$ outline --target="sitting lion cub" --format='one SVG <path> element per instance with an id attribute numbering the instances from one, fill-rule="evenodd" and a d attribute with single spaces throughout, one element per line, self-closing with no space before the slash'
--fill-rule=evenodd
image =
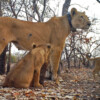
<path id="1" fill-rule="evenodd" d="M 95 61 L 95 66 L 93 71 L 93 75 L 94 79 L 96 78 L 95 75 L 98 74 L 96 75 L 100 76 L 100 57 L 94 58 L 90 58 L 88 54 L 87 53 L 86 57 L 88 60 Z"/>
<path id="2" fill-rule="evenodd" d="M 31 50 L 28 54 L 17 63 L 14 68 L 10 71 L 6 77 L 5 81 L 3 85 L 5 87 L 11 87 L 22 88 L 26 88 L 30 87 L 31 83 L 33 83 L 32 80 L 34 80 L 34 87 L 42 87 L 42 86 L 39 82 L 40 76 L 40 72 L 41 68 L 44 63 L 48 62 L 48 59 L 51 46 L 49 45 L 43 45 L 36 47 L 37 48 Z"/>

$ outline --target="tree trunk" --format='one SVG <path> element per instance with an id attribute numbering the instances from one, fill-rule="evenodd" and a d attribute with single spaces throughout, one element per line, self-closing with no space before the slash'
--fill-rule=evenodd
<path id="1" fill-rule="evenodd" d="M 0 16 L 2 16 L 1 4 L 1 0 L 0 3 Z"/>
<path id="2" fill-rule="evenodd" d="M 63 4 L 62 15 L 66 15 L 68 11 L 69 5 L 70 7 L 71 0 L 65 0 L 65 3 Z"/>
<path id="3" fill-rule="evenodd" d="M 97 0 L 98 3 L 100 3 L 100 0 Z"/>

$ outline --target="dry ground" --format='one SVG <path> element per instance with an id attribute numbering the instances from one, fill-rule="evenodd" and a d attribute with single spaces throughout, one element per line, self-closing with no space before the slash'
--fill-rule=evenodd
<path id="1" fill-rule="evenodd" d="M 69 73 L 63 73 L 59 76 L 61 76 L 60 80 L 60 84 L 58 85 L 57 85 L 52 81 L 46 80 L 45 83 L 45 87 L 41 89 L 34 88 L 26 89 L 7 88 L 2 88 L 2 86 L 0 86 L 0 100 L 100 100 L 100 82 L 99 80 L 95 82 L 93 79 L 92 72 L 92 70 L 90 69 L 82 68 L 80 69 L 71 69 L 67 72 Z M 0 77 L 0 83 L 1 85 L 5 77 L 5 75 L 1 76 Z"/>

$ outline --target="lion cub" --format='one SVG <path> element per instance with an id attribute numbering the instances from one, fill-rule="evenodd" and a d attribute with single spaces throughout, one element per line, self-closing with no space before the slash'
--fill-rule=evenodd
<path id="1" fill-rule="evenodd" d="M 95 66 L 93 72 L 93 76 L 95 80 L 96 77 L 96 73 L 100 78 L 100 57 L 94 58 L 90 58 L 89 55 L 86 55 L 86 57 L 88 60 L 95 61 Z"/>
<path id="2" fill-rule="evenodd" d="M 34 80 L 34 87 L 39 87 L 43 86 L 39 83 L 40 77 L 40 71 L 43 64 L 48 62 L 50 49 L 52 47 L 49 45 L 43 45 L 36 47 L 37 48 L 31 50 L 27 55 L 18 62 L 15 66 L 8 74 L 5 79 L 5 81 L 3 85 L 5 87 L 11 87 L 22 88 L 26 88 L 30 87 L 31 83 L 33 83 L 32 81 Z"/>

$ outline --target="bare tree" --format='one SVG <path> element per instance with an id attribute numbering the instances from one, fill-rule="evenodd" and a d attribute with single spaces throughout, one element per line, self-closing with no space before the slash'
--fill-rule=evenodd
<path id="1" fill-rule="evenodd" d="M 63 4 L 62 15 L 66 15 L 68 11 L 69 5 L 70 7 L 71 0 L 65 0 L 65 3 Z"/>
<path id="2" fill-rule="evenodd" d="M 100 3 L 100 0 L 97 0 L 98 3 Z"/>

